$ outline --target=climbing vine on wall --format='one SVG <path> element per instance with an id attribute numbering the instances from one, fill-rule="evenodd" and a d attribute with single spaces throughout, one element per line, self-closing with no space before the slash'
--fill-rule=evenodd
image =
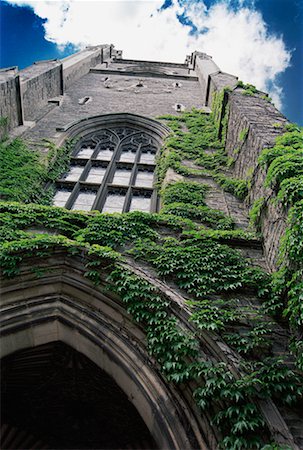
<path id="1" fill-rule="evenodd" d="M 194 220 L 209 227 L 219 229 L 230 229 L 234 228 L 234 224 L 233 219 L 227 216 L 223 213 L 221 211 L 210 208 L 205 204 L 205 196 L 209 186 L 194 182 L 180 181 L 167 184 L 167 185 L 162 188 L 160 194 L 162 199 L 163 207 L 161 211 L 165 214 L 170 214 L 181 217 Z"/>
<path id="2" fill-rule="evenodd" d="M 47 156 L 43 156 L 38 151 L 29 148 L 27 144 L 19 138 L 12 141 L 4 140 L 0 141 L 0 166 L 1 170 L 0 189 L 0 199 L 10 201 L 18 201 L 26 203 L 31 203 L 50 204 L 54 192 L 50 189 L 45 189 L 47 184 L 55 181 L 59 176 L 63 172 L 67 169 L 69 163 L 71 151 L 71 145 L 67 144 L 63 147 L 58 148 L 48 142 L 44 142 L 44 146 L 48 148 Z"/>
<path id="3" fill-rule="evenodd" d="M 248 184 L 247 180 L 235 179 L 228 175 L 228 169 L 232 162 L 226 155 L 224 147 L 224 138 L 226 134 L 226 130 L 228 117 L 228 107 L 222 116 L 222 101 L 228 89 L 223 92 L 213 94 L 213 111 L 211 115 L 195 110 L 184 113 L 180 116 L 163 116 L 159 118 L 165 120 L 167 124 L 172 130 L 172 134 L 167 140 L 163 149 L 158 158 L 157 170 L 158 183 L 161 187 L 167 171 L 170 168 L 179 174 L 185 176 L 191 175 L 212 176 L 225 191 L 231 193 L 243 201 L 248 192 Z M 187 160 L 192 160 L 197 168 L 183 164 Z M 218 129 L 222 125 L 221 139 L 218 138 Z"/>
<path id="4" fill-rule="evenodd" d="M 146 280 L 133 273 L 131 269 L 126 267 L 120 254 L 107 247 L 96 244 L 80 243 L 62 236 L 40 235 L 29 235 L 27 239 L 22 239 L 3 243 L 0 253 L 0 259 L 4 276 L 13 277 L 18 274 L 21 264 L 33 256 L 34 251 L 36 264 L 53 254 L 55 249 L 63 249 L 71 256 L 81 258 L 85 265 L 85 276 L 97 284 L 107 283 L 107 288 L 118 294 L 135 321 L 145 327 L 147 343 L 150 353 L 157 361 L 161 370 L 168 380 L 177 384 L 192 380 L 199 384 L 193 395 L 198 405 L 203 411 L 206 407 L 213 413 L 213 420 L 223 434 L 222 449 L 260 448 L 262 441 L 258 433 L 266 434 L 265 423 L 253 401 L 259 398 L 268 398 L 281 393 L 288 403 L 294 402 L 301 391 L 298 387 L 299 380 L 295 373 L 276 360 L 256 363 L 250 368 L 244 366 L 238 374 L 231 372 L 225 363 L 216 363 L 201 359 L 199 348 L 199 331 L 205 320 L 198 312 L 191 320 L 197 324 L 197 333 L 185 330 L 171 312 L 170 301 Z M 232 254 L 239 266 L 239 256 Z M 229 321 L 237 320 L 235 316 L 229 315 Z"/>
<path id="5" fill-rule="evenodd" d="M 269 299 L 267 305 L 269 311 L 278 312 L 283 316 L 289 319 L 290 326 L 293 332 L 293 342 L 291 347 L 297 358 L 298 367 L 303 370 L 303 349 L 302 338 L 303 316 L 303 252 L 302 248 L 303 236 L 303 189 L 303 131 L 295 125 L 287 123 L 283 134 L 276 138 L 274 147 L 263 150 L 259 158 L 259 162 L 267 172 L 266 179 L 266 185 L 274 190 L 276 194 L 276 201 L 288 210 L 288 226 L 284 237 L 281 243 L 280 256 L 281 265 L 279 271 L 274 275 L 272 285 L 272 295 Z M 262 214 L 267 205 L 266 198 L 256 200 L 251 210 L 251 221 L 260 229 Z"/>
<path id="6" fill-rule="evenodd" d="M 301 309 L 299 286 L 302 256 L 302 213 L 303 207 L 295 181 L 285 186 L 281 171 L 294 179 L 301 174 L 297 159 L 291 159 L 291 168 L 282 159 L 269 172 L 268 184 L 274 186 L 284 199 L 287 191 L 287 204 L 293 205 L 290 215 L 291 226 L 285 239 L 283 250 L 289 257 L 291 266 L 284 267 L 284 275 L 277 276 L 274 283 L 265 271 L 255 266 L 230 244 L 244 241 L 249 244 L 258 240 L 254 233 L 235 228 L 234 220 L 221 212 L 208 207 L 204 201 L 209 188 L 192 180 L 163 183 L 169 167 L 182 175 L 210 175 L 226 190 L 243 199 L 248 191 L 247 181 L 231 179 L 228 170 L 229 162 L 224 149 L 224 139 L 229 109 L 222 110 L 224 93 L 214 95 L 213 111 L 211 115 L 196 110 L 177 116 L 164 116 L 172 131 L 158 159 L 157 173 L 163 207 L 160 214 L 132 213 L 107 215 L 96 212 L 86 213 L 68 211 L 62 208 L 3 202 L 0 206 L 0 237 L 3 241 L 0 254 L 0 260 L 5 277 L 14 277 L 19 273 L 22 262 L 29 262 L 34 255 L 37 266 L 58 248 L 84 261 L 85 276 L 97 285 L 104 286 L 118 294 L 132 318 L 145 329 L 147 348 L 164 376 L 172 383 L 195 382 L 194 398 L 201 411 L 207 410 L 222 437 L 221 444 L 222 449 L 250 449 L 259 448 L 270 440 L 270 434 L 257 404 L 259 400 L 273 398 L 279 402 L 280 397 L 289 405 L 302 397 L 302 381 L 297 373 L 289 369 L 282 360 L 273 357 L 271 345 L 272 324 L 266 315 L 270 306 L 276 311 L 281 292 L 288 288 L 288 302 L 284 310 L 294 328 L 300 325 Z M 137 275 L 125 261 L 142 260 L 155 270 L 161 279 L 178 287 L 186 301 L 191 327 L 186 327 L 176 316 L 171 301 L 146 279 Z M 238 361 L 234 367 L 202 357 L 201 338 L 205 331 L 228 343 Z M 37 185 L 41 187 L 46 180 L 38 154 L 24 152 L 24 163 L 29 157 L 29 166 L 37 168 Z M 248 291 L 258 297 L 266 305 L 258 310 L 241 303 L 241 294 Z M 31 183 L 24 184 L 26 194 L 23 199 L 13 192 L 5 198 L 25 201 L 38 201 L 26 187 Z M 286 153 L 276 151 L 277 155 L 264 156 L 264 164 L 271 164 Z M 256 206 L 252 221 L 257 222 L 262 213 L 263 204 Z M 52 180 L 58 169 L 54 162 L 52 175 L 48 179 Z M 299 352 L 301 343 L 297 339 L 293 344 Z M 48 164 L 57 160 L 54 152 Z M 194 165 L 184 165 L 188 159 Z M 218 138 L 219 128 L 223 138 Z M 295 275 L 290 279 L 290 269 Z"/>

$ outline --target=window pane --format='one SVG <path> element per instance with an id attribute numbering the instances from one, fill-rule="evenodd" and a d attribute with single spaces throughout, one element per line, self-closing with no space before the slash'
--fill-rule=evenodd
<path id="1" fill-rule="evenodd" d="M 101 183 L 104 177 L 106 170 L 106 168 L 102 167 L 92 167 L 89 172 L 86 179 L 87 182 L 96 183 L 102 184 Z"/>
<path id="2" fill-rule="evenodd" d="M 81 148 L 77 154 L 76 157 L 79 158 L 89 159 L 92 155 L 94 151 L 94 149 L 89 147 L 87 148 Z"/>
<path id="3" fill-rule="evenodd" d="M 83 192 L 80 192 L 74 203 L 72 207 L 72 209 L 83 210 L 87 211 L 91 210 L 93 204 L 96 196 L 96 193 L 91 191 L 87 191 Z"/>
<path id="4" fill-rule="evenodd" d="M 102 212 L 107 212 L 111 213 L 116 212 L 122 212 L 125 198 L 125 194 L 120 194 L 122 195 L 116 194 L 108 194 Z"/>
<path id="5" fill-rule="evenodd" d="M 84 167 L 85 166 L 71 166 L 69 171 L 67 174 L 64 178 L 69 181 L 78 181 L 83 171 Z"/>
<path id="6" fill-rule="evenodd" d="M 52 201 L 54 206 L 57 206 L 64 207 L 71 193 L 71 191 L 66 190 L 62 189 L 58 189 Z"/>
<path id="7" fill-rule="evenodd" d="M 153 180 L 154 176 L 153 172 L 145 171 L 138 171 L 135 184 L 137 186 L 148 187 L 152 187 L 153 185 Z"/>
<path id="8" fill-rule="evenodd" d="M 71 164 L 67 172 L 63 175 L 65 183 L 59 179 L 57 191 L 53 201 L 54 205 L 63 206 L 73 203 L 72 210 L 76 209 L 88 211 L 92 209 L 97 197 L 103 205 L 103 212 L 122 212 L 127 199 L 127 210 L 150 211 L 153 196 L 154 166 L 158 147 L 158 143 L 149 133 L 131 126 L 128 128 L 117 125 L 108 129 L 103 127 L 82 137 L 74 152 Z M 76 195 L 71 199 L 74 184 L 77 188 Z M 127 193 L 131 194 L 130 199 Z"/>
<path id="9" fill-rule="evenodd" d="M 148 152 L 142 152 L 140 159 L 140 162 L 143 163 L 150 164 L 154 164 L 155 162 L 155 153 L 150 151 L 146 151 Z"/>
<path id="10" fill-rule="evenodd" d="M 122 150 L 121 156 L 120 157 L 120 161 L 125 162 L 134 162 L 136 154 L 136 153 L 134 150 L 133 152 L 129 150 L 125 149 L 127 150 Z"/>
<path id="11" fill-rule="evenodd" d="M 130 211 L 141 211 L 148 212 L 150 211 L 151 203 L 151 198 L 142 196 L 133 196 L 132 201 L 131 199 Z"/>
<path id="12" fill-rule="evenodd" d="M 104 149 L 99 151 L 97 157 L 95 158 L 99 160 L 110 161 L 111 159 L 113 154 L 113 150 L 108 149 Z"/>
<path id="13" fill-rule="evenodd" d="M 131 169 L 116 169 L 112 183 L 112 184 L 121 185 L 129 185 L 131 174 Z"/>

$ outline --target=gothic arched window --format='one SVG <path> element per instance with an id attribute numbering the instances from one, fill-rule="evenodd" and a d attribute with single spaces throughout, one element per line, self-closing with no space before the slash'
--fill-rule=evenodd
<path id="1" fill-rule="evenodd" d="M 56 191 L 53 201 L 53 205 L 78 210 L 98 210 L 104 212 L 116 212 L 139 211 L 151 212 L 157 209 L 157 197 L 153 186 L 154 180 L 155 158 L 160 142 L 149 132 L 135 127 L 118 125 L 105 128 L 83 136 L 76 144 L 72 155 L 70 169 L 56 183 Z"/>

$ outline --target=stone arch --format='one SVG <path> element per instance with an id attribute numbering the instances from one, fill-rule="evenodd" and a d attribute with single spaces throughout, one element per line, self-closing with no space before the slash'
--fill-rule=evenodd
<path id="1" fill-rule="evenodd" d="M 102 128 L 120 125 L 123 126 L 131 126 L 136 128 L 139 130 L 144 130 L 152 133 L 159 143 L 170 133 L 170 129 L 166 126 L 158 121 L 144 116 L 130 113 L 117 113 L 113 114 L 105 114 L 92 116 L 69 123 L 61 127 L 57 127 L 56 131 L 60 133 L 59 146 L 68 139 L 80 138 L 87 134 L 92 133 Z"/>
<path id="2" fill-rule="evenodd" d="M 34 347 L 54 341 L 61 341 L 84 355 L 106 372 L 128 396 L 139 413 L 160 449 L 191 449 L 196 448 L 205 449 L 209 448 L 209 440 L 215 441 L 211 427 L 201 419 L 193 404 L 189 404 L 189 397 L 165 381 L 145 348 L 143 330 L 132 323 L 119 299 L 115 296 L 103 293 L 102 289 L 94 287 L 83 275 L 83 269 L 79 260 L 73 259 L 61 252 L 57 252 L 44 263 L 47 273 L 36 279 L 30 268 L 23 267 L 20 275 L 12 281 L 4 281 L 2 300 L 3 307 L 1 357 L 7 356 L 19 350 Z"/>
<path id="3" fill-rule="evenodd" d="M 127 396 L 110 376 L 91 360 L 65 343 L 61 339 L 18 351 L 2 359 L 1 364 L 1 400 L 3 407 L 1 421 L 1 449 L 48 448 L 58 449 L 71 448 L 86 449 L 115 448 L 132 448 L 153 449 L 158 448 L 143 420 L 132 402 L 128 400 Z"/>
<path id="4" fill-rule="evenodd" d="M 104 291 L 107 274 L 103 274 L 100 286 L 95 286 L 85 275 L 85 264 L 89 259 L 85 252 L 80 255 L 72 257 L 65 248 L 55 247 L 43 261 L 34 257 L 26 258 L 26 265 L 22 264 L 19 275 L 12 279 L 1 279 L 1 292 L 2 313 L 0 325 L 2 330 L 1 357 L 9 355 L 18 350 L 37 346 L 48 342 L 61 341 L 65 343 L 86 356 L 113 378 L 133 403 L 160 449 L 215 449 L 221 436 L 210 421 L 206 410 L 203 414 L 197 409 L 192 397 L 195 386 L 190 384 L 180 387 L 175 386 L 163 378 L 155 360 L 147 353 L 144 330 L 139 326 L 133 323 L 122 302 L 116 294 Z M 188 321 L 188 311 L 183 297 L 153 276 L 148 274 L 139 267 L 125 265 L 128 269 L 155 285 L 163 296 L 171 299 L 171 311 L 181 322 L 189 330 L 191 325 Z M 207 332 L 201 332 L 200 338 L 202 352 L 213 360 L 227 362 L 232 370 L 237 374 L 237 360 L 225 344 Z M 279 412 L 273 402 L 269 399 L 258 404 L 273 436 L 281 439 L 281 429 L 289 432 Z M 33 269 L 38 262 L 40 273 L 38 277 Z"/>

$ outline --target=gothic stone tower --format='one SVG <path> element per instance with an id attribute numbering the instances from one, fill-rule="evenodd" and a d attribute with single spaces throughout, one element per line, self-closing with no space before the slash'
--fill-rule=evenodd
<path id="1" fill-rule="evenodd" d="M 288 138 L 302 145 L 301 133 L 278 112 L 265 94 L 221 71 L 208 55 L 195 51 L 183 64 L 127 60 L 111 44 L 88 48 L 63 60 L 41 61 L 21 71 L 11 68 L 0 71 L 2 132 L 1 255 L 2 448 L 161 449 L 296 449 L 303 448 L 301 346 L 299 326 L 300 276 L 302 268 L 289 239 L 284 245 L 283 261 L 278 261 L 281 239 L 285 232 L 295 242 L 298 201 L 279 202 L 279 187 L 290 175 L 271 167 L 284 151 L 272 150 L 278 137 L 280 148 L 289 148 Z"/>

